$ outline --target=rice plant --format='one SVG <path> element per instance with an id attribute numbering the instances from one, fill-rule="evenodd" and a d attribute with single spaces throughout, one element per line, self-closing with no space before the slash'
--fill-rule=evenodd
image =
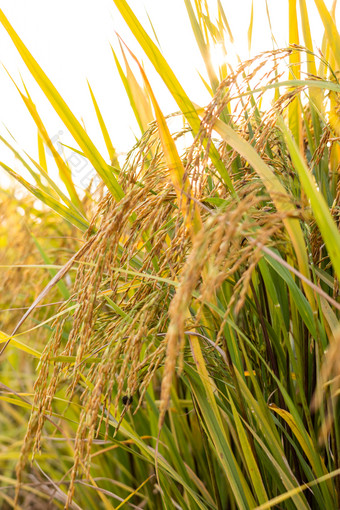
<path id="1" fill-rule="evenodd" d="M 68 106 L 23 43 L 1 10 L 0 19 L 32 74 L 71 133 L 80 151 L 91 163 L 103 181 L 95 196 L 78 194 L 67 164 L 58 153 L 53 153 L 67 194 L 51 179 L 44 161 L 44 145 L 51 148 L 50 140 L 27 90 L 19 91 L 40 132 L 40 162 L 17 156 L 32 176 L 29 182 L 2 161 L 1 166 L 44 204 L 40 229 L 60 229 L 61 238 L 83 236 L 65 262 L 60 242 L 54 261 L 33 235 L 33 243 L 44 264 L 35 270 L 49 269 L 52 280 L 39 282 L 40 291 L 22 304 L 13 291 L 9 302 L 30 307 L 20 319 L 16 314 L 2 326 L 3 361 L 1 403 L 21 430 L 20 442 L 7 432 L 2 463 L 5 475 L 1 476 L 3 505 L 27 509 L 29 504 L 70 508 L 231 509 L 337 509 L 340 505 L 340 464 L 338 382 L 340 240 L 339 227 L 339 82 L 340 39 L 333 17 L 322 0 L 314 0 L 325 29 L 321 51 L 314 51 L 305 1 L 300 0 L 300 24 L 294 0 L 288 2 L 290 21 L 290 47 L 272 50 L 243 62 L 234 70 L 225 65 L 214 71 L 208 49 L 232 34 L 221 2 L 217 2 L 217 20 L 210 16 L 207 3 L 184 1 L 206 69 L 206 84 L 213 98 L 206 108 L 193 103 L 152 38 L 146 32 L 125 0 L 114 0 L 117 8 L 179 106 L 173 116 L 183 120 L 183 128 L 173 133 L 157 102 L 157 94 L 135 55 L 119 40 L 125 71 L 117 51 L 113 56 L 143 134 L 120 165 L 93 91 L 91 95 L 111 161 L 106 162 Z M 36 374 L 32 363 L 27 383 L 18 384 L 6 367 L 20 353 L 21 364 L 31 355 L 38 359 Z M 5 259 L 7 265 L 29 265 L 31 259 L 16 260 L 13 247 Z M 18 339 L 25 329 L 36 348 Z M 33 272 L 28 274 L 24 285 L 32 285 Z M 35 319 L 37 327 L 33 329 L 27 321 Z M 12 196 L 8 206 L 17 210 Z M 5 431 L 11 426 L 5 415 Z M 53 305 L 42 306 L 47 297 Z"/>

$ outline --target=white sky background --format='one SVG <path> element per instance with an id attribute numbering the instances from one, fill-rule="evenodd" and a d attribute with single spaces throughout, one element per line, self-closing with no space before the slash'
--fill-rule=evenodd
<path id="1" fill-rule="evenodd" d="M 112 0 L 61 0 L 52 2 L 48 0 L 0 0 L 0 6 L 16 31 L 66 101 L 77 118 L 83 118 L 89 135 L 107 160 L 108 158 L 86 83 L 88 78 L 98 102 L 113 143 L 118 152 L 127 152 L 134 143 L 134 134 L 140 134 L 124 89 L 115 66 L 109 43 L 119 52 L 115 31 L 119 33 L 127 44 L 143 62 L 157 98 L 165 114 L 175 111 L 177 107 L 130 32 Z M 155 29 L 164 55 L 192 100 L 201 105 L 207 104 L 209 97 L 197 73 L 198 68 L 203 74 L 205 69 L 194 39 L 183 0 L 129 0 L 129 5 L 152 37 L 152 30 L 146 14 L 147 10 Z M 27 151 L 32 157 L 37 158 L 37 138 L 36 127 L 18 93 L 2 66 L 0 72 L 0 134 L 9 139 L 5 125 L 18 142 L 18 146 Z M 27 70 L 11 40 L 1 25 L 0 28 L 0 61 L 19 85 L 22 76 L 35 103 L 51 138 L 60 131 L 62 143 L 74 145 L 72 139 Z M 221 1 L 235 39 L 236 49 L 241 58 L 248 58 L 247 32 L 250 18 L 251 0 Z M 265 0 L 254 0 L 254 24 L 251 56 L 271 48 L 272 44 L 265 7 Z M 268 0 L 273 31 L 279 46 L 286 46 L 288 42 L 288 0 Z M 313 0 L 307 0 L 315 49 L 321 46 L 323 30 Z M 18 166 L 9 152 L 0 144 L 0 159 L 17 170 Z M 0 186 L 5 186 L 7 182 L 4 171 L 0 168 Z M 326 5 L 330 8 L 333 0 L 326 1 Z"/>

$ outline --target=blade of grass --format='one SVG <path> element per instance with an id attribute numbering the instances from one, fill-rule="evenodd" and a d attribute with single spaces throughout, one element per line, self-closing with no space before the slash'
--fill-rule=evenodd
<path id="1" fill-rule="evenodd" d="M 213 95 L 215 93 L 219 84 L 219 81 L 215 72 L 212 65 L 211 57 L 209 47 L 204 39 L 204 35 L 196 18 L 195 13 L 191 4 L 190 0 L 184 0 L 190 21 L 192 29 L 194 35 L 199 49 L 207 71 L 209 78 Z"/>
<path id="2" fill-rule="evenodd" d="M 16 87 L 21 97 L 32 117 L 43 140 L 51 152 L 58 168 L 61 181 L 64 183 L 73 204 L 82 214 L 84 213 L 83 206 L 76 191 L 72 178 L 72 174 L 69 167 L 62 158 L 54 146 L 48 135 L 47 131 L 38 113 L 35 105 L 29 95 L 25 96 L 15 84 Z"/>
<path id="3" fill-rule="evenodd" d="M 204 419 L 204 426 L 210 439 L 213 443 L 216 450 L 218 459 L 225 473 L 230 486 L 238 508 L 243 509 L 254 508 L 255 502 L 252 496 L 249 488 L 237 463 L 229 444 L 225 437 L 225 433 L 220 427 L 213 409 L 209 404 L 206 393 L 203 388 L 201 383 L 197 380 L 192 368 L 186 367 L 190 378 L 190 384 L 194 393 Z"/>
<path id="4" fill-rule="evenodd" d="M 336 26 L 336 24 L 325 4 L 324 0 L 313 0 L 319 12 L 320 17 L 323 23 L 328 40 L 330 49 L 334 56 L 338 70 L 340 67 L 340 36 Z"/>
<path id="5" fill-rule="evenodd" d="M 326 246 L 336 274 L 340 279 L 340 234 L 323 196 L 317 187 L 312 175 L 307 167 L 303 157 L 285 124 L 281 116 L 278 120 L 278 124 L 283 133 L 288 148 L 296 171 L 300 179 L 302 187 L 310 201 L 315 218 Z"/>
<path id="6" fill-rule="evenodd" d="M 0 344 L 7 342 L 10 338 L 11 342 L 11 345 L 26 353 L 31 355 L 36 358 L 40 359 L 41 355 L 41 353 L 35 349 L 34 349 L 14 338 L 12 338 L 4 332 L 0 331 Z"/>
<path id="7" fill-rule="evenodd" d="M 57 90 L 26 47 L 0 8 L 0 21 L 8 33 L 21 56 L 32 75 L 45 95 L 80 147 L 108 188 L 115 200 L 118 201 L 124 196 L 124 192 L 115 177 L 110 167 L 104 160 L 83 128 Z"/>
<path id="8" fill-rule="evenodd" d="M 38 129 L 37 133 L 38 145 L 39 165 L 44 169 L 46 173 L 48 172 L 46 158 L 45 150 L 44 146 L 43 139 Z"/>
<path id="9" fill-rule="evenodd" d="M 248 142 L 244 140 L 229 126 L 217 119 L 214 125 L 214 130 L 231 146 L 251 164 L 260 177 L 264 185 L 270 194 L 278 210 L 282 212 L 294 211 L 295 207 L 284 187 L 265 162 L 261 158 L 253 147 Z M 298 262 L 300 271 L 306 278 L 310 279 L 310 274 L 307 253 L 303 235 L 298 220 L 286 217 L 283 221 L 288 232 L 294 247 Z M 303 283 L 305 293 L 314 311 L 315 308 L 315 301 L 313 293 L 307 284 Z"/>
<path id="10" fill-rule="evenodd" d="M 123 47 L 119 38 L 119 42 L 125 65 L 126 71 L 126 78 L 128 85 L 128 89 L 132 97 L 135 108 L 138 112 L 138 117 L 140 120 L 141 128 L 141 132 L 144 133 L 147 129 L 149 124 L 154 120 L 154 116 L 152 111 L 152 107 L 150 103 L 150 99 L 148 95 L 145 90 L 139 84 L 134 75 L 126 57 Z"/>
<path id="11" fill-rule="evenodd" d="M 32 232 L 30 232 L 32 238 L 43 260 L 46 265 L 51 266 L 51 261 L 47 254 Z M 70 296 L 70 293 L 64 281 L 60 280 L 57 284 L 61 294 L 65 300 L 68 300 Z M 57 273 L 56 269 L 49 267 L 49 272 L 52 278 L 53 277 L 57 274 Z"/>
<path id="12" fill-rule="evenodd" d="M 74 211 L 68 208 L 59 202 L 54 198 L 43 190 L 36 187 L 31 184 L 4 163 L 0 161 L 0 166 L 5 170 L 15 179 L 23 185 L 31 193 L 39 200 L 45 204 L 56 212 L 72 224 L 78 228 L 83 231 L 87 230 L 88 225 L 87 221 Z"/>
<path id="13" fill-rule="evenodd" d="M 228 33 L 229 38 L 231 43 L 233 44 L 234 42 L 234 38 L 231 29 L 224 11 L 223 7 L 221 3 L 221 0 L 218 0 L 217 5 L 218 5 L 218 9 L 222 19 L 225 27 Z"/>
<path id="14" fill-rule="evenodd" d="M 297 143 L 300 147 L 301 139 L 301 130 L 302 126 L 301 119 L 301 107 L 297 97 L 289 104 L 288 108 L 289 126 Z M 298 23 L 296 5 L 296 0 L 289 0 L 289 45 L 299 45 L 299 40 Z M 300 52 L 296 51 L 292 51 L 289 56 L 289 61 L 290 65 L 289 76 L 291 80 L 300 79 Z"/>
<path id="15" fill-rule="evenodd" d="M 97 117 L 102 133 L 108 152 L 111 165 L 115 166 L 120 171 L 120 167 L 117 156 L 116 151 L 112 143 L 106 126 L 101 112 L 98 105 L 97 101 L 94 95 L 91 87 L 88 81 L 87 81 L 91 97 L 95 110 Z"/>
<path id="16" fill-rule="evenodd" d="M 170 176 L 177 194 L 178 201 L 182 208 L 183 215 L 186 219 L 187 226 L 192 235 L 198 233 L 202 226 L 199 210 L 196 203 L 189 200 L 187 196 L 190 192 L 190 185 L 189 180 L 186 176 L 185 169 L 178 153 L 176 145 L 171 135 L 164 116 L 158 104 L 150 84 L 142 67 L 133 53 L 128 49 L 129 52 L 137 64 L 143 79 L 147 91 L 151 100 L 154 109 L 165 160 L 169 169 Z"/>
<path id="17" fill-rule="evenodd" d="M 135 37 L 169 90 L 192 129 L 195 137 L 200 129 L 200 121 L 193 104 L 189 98 L 172 70 L 163 55 L 146 32 L 129 6 L 126 0 L 113 0 L 116 6 L 121 14 Z M 234 197 L 236 194 L 231 179 L 223 163 L 215 146 L 211 143 L 209 153 L 216 168 L 222 179 Z"/>
<path id="18" fill-rule="evenodd" d="M 261 504 L 267 501 L 268 497 L 263 483 L 260 470 L 258 464 L 257 460 L 255 458 L 246 433 L 243 426 L 238 412 L 234 403 L 229 393 L 229 400 L 234 418 L 237 432 L 239 437 L 242 449 L 249 474 L 252 482 L 253 487 L 257 496 L 258 500 Z"/>
<path id="19" fill-rule="evenodd" d="M 251 6 L 250 23 L 249 21 L 248 35 L 247 33 L 248 39 L 248 51 L 250 54 L 252 41 L 253 29 L 254 11 L 253 0 L 252 1 Z"/>

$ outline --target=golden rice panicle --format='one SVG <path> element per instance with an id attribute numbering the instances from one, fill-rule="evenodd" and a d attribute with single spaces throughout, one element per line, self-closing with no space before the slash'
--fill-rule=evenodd
<path id="1" fill-rule="evenodd" d="M 330 430 L 336 417 L 336 407 L 340 392 L 340 361 L 339 357 L 340 337 L 340 330 L 338 327 L 324 356 L 319 379 L 313 398 L 312 404 L 312 408 L 315 412 L 322 407 L 324 408 L 325 415 L 319 435 L 319 443 L 323 445 L 328 441 Z"/>
<path id="2" fill-rule="evenodd" d="M 304 209 L 279 213 L 263 184 L 246 160 L 238 155 L 223 141 L 214 139 L 214 124 L 233 101 L 238 101 L 239 108 L 232 121 L 236 123 L 235 129 L 242 137 L 249 139 L 249 123 L 252 127 L 254 146 L 264 159 L 268 158 L 266 150 L 269 145 L 273 155 L 271 162 L 273 172 L 287 181 L 292 178 L 291 163 L 281 148 L 281 141 L 274 123 L 277 108 L 284 110 L 295 96 L 291 95 L 280 100 L 263 122 L 257 122 L 256 114 L 259 104 L 249 104 L 249 97 L 241 101 L 240 94 L 250 88 L 255 89 L 261 79 L 275 80 L 267 64 L 274 65 L 273 73 L 280 72 L 280 61 L 289 55 L 287 51 L 263 55 L 244 64 L 221 85 L 204 118 L 201 131 L 182 158 L 191 187 L 187 202 L 194 201 L 200 209 L 202 227 L 192 240 L 187 229 L 188 218 L 184 218 L 163 159 L 155 123 L 149 129 L 128 156 L 126 164 L 119 177 L 126 196 L 117 204 L 108 196 L 103 198 L 87 235 L 88 249 L 79 261 L 73 299 L 76 303 L 71 330 L 65 343 L 61 339 L 62 324 L 48 345 L 54 355 L 74 356 L 75 362 L 54 363 L 54 370 L 50 370 L 51 359 L 46 352 L 42 358 L 36 388 L 35 402 L 39 404 L 40 418 L 37 422 L 33 412 L 21 459 L 31 447 L 32 440 L 38 445 L 46 412 L 51 412 L 53 399 L 61 381 L 68 387 L 70 401 L 76 392 L 82 406 L 74 446 L 74 460 L 69 491 L 68 505 L 72 498 L 76 478 L 80 472 L 89 475 L 93 439 L 101 433 L 105 437 L 116 434 L 126 410 L 126 405 L 118 418 L 122 395 L 134 398 L 134 413 L 143 403 L 143 397 L 156 372 L 162 376 L 159 427 L 164 423 L 174 374 L 184 368 L 184 362 L 193 363 L 192 355 L 185 358 L 188 334 L 197 334 L 210 318 L 214 327 L 209 330 L 216 346 L 225 349 L 224 332 L 229 316 L 236 322 L 242 319 L 242 310 L 249 295 L 257 264 L 262 255 L 261 245 L 278 247 L 287 242 L 283 220 L 290 215 L 304 217 Z M 227 172 L 233 177 L 237 198 L 232 197 L 216 172 L 207 150 L 214 141 Z M 225 300 L 224 315 L 220 317 L 206 302 L 214 302 L 217 298 Z M 241 171 L 234 175 L 233 164 L 237 157 Z M 227 281 L 228 287 L 227 298 L 222 290 Z M 189 130 L 185 129 L 177 136 L 183 136 Z"/>
<path id="3" fill-rule="evenodd" d="M 173 249 L 169 241 L 168 227 L 169 214 L 174 215 L 174 223 L 178 222 L 178 211 L 173 205 L 174 192 L 167 182 L 167 170 L 161 164 L 157 149 L 151 162 L 140 156 L 143 150 L 138 147 L 131 156 L 129 169 L 122 175 L 126 196 L 118 205 L 109 199 L 103 199 L 96 217 L 98 221 L 97 232 L 93 234 L 94 223 L 88 235 L 88 249 L 79 261 L 74 296 L 78 305 L 74 313 L 71 331 L 63 347 L 60 341 L 63 324 L 59 325 L 58 334 L 52 337 L 41 360 L 34 401 L 39 402 L 39 435 L 33 430 L 34 414 L 25 442 L 24 453 L 32 438 L 37 447 L 46 412 L 50 412 L 54 396 L 60 379 L 68 383 L 70 400 L 76 388 L 81 391 L 80 398 L 83 405 L 78 425 L 75 444 L 75 458 L 69 494 L 71 499 L 77 474 L 81 470 L 87 475 L 89 471 L 92 440 L 99 431 L 104 419 L 106 432 L 112 407 L 117 411 L 119 401 L 123 392 L 133 395 L 141 382 L 138 375 L 142 365 L 141 350 L 147 339 L 149 343 L 147 350 L 151 364 L 146 366 L 149 381 L 163 359 L 162 355 L 156 360 L 150 350 L 156 339 L 161 345 L 155 349 L 160 354 L 164 353 L 164 336 L 158 337 L 165 331 L 167 319 L 166 308 L 171 296 L 168 285 L 158 282 L 158 278 L 173 278 L 181 266 L 187 250 L 186 232 L 179 222 L 175 229 Z M 54 370 L 50 372 L 51 356 L 75 356 L 75 363 L 55 363 Z M 100 351 L 101 360 L 99 364 L 90 364 L 87 368 L 84 360 Z M 116 302 L 121 310 L 120 315 L 107 306 L 106 295 Z M 149 169 L 141 185 L 136 184 L 136 175 L 143 176 L 145 164 Z M 117 269 L 135 272 L 136 261 L 141 264 L 136 275 L 131 277 Z M 82 374 L 86 375 L 89 386 L 79 386 L 78 381 Z M 152 244 L 146 246 L 144 234 L 152 238 Z M 147 143 L 150 151 L 150 139 L 144 138 Z M 138 173 L 132 161 L 137 162 Z M 85 437 L 88 444 L 84 448 Z"/>

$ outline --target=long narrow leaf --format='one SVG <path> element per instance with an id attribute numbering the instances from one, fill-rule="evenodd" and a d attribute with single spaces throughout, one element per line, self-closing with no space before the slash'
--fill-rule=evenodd
<path id="1" fill-rule="evenodd" d="M 261 178 L 264 185 L 270 194 L 278 210 L 283 212 L 294 211 L 294 206 L 287 192 L 281 183 L 268 166 L 261 158 L 251 144 L 244 140 L 229 126 L 217 119 L 213 127 L 223 138 L 231 146 L 250 163 Z M 309 264 L 303 235 L 298 220 L 289 218 L 283 220 L 294 247 L 298 261 L 300 272 L 310 280 Z M 315 308 L 315 302 L 313 293 L 309 287 L 303 283 L 306 295 L 313 309 Z"/>
<path id="2" fill-rule="evenodd" d="M 144 29 L 128 4 L 125 0 L 114 0 L 114 2 L 130 29 L 153 65 L 163 80 L 179 107 L 181 111 L 186 118 L 193 131 L 194 137 L 198 134 L 200 127 L 200 121 L 194 106 L 192 102 L 187 95 L 182 86 L 169 65 L 160 51 Z M 230 177 L 223 163 L 215 146 L 211 143 L 210 150 L 210 156 L 218 172 L 230 191 L 235 197 L 235 191 Z"/>
<path id="3" fill-rule="evenodd" d="M 124 192 L 115 177 L 110 167 L 104 160 L 83 128 L 57 90 L 26 47 L 0 8 L 0 21 L 8 33 L 32 75 L 35 79 L 43 92 L 80 147 L 108 188 L 114 198 L 118 201 L 124 196 Z"/>
<path id="4" fill-rule="evenodd" d="M 322 194 L 317 188 L 316 184 L 296 144 L 288 130 L 282 118 L 278 118 L 278 123 L 284 135 L 295 169 L 299 176 L 303 188 L 310 201 L 315 218 L 325 243 L 337 277 L 340 279 L 340 233 L 331 215 L 328 207 Z"/>
<path id="5" fill-rule="evenodd" d="M 103 136 L 109 155 L 110 161 L 112 165 L 119 169 L 120 167 L 116 153 L 115 149 L 112 143 L 106 126 L 104 120 L 93 92 L 88 81 L 88 85 L 91 97 L 96 113 L 97 117 Z"/>

